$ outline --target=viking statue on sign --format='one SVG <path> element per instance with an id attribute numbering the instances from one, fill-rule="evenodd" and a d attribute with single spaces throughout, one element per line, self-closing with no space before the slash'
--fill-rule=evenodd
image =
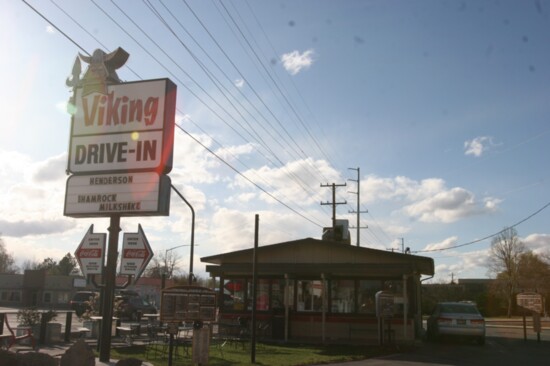
<path id="1" fill-rule="evenodd" d="M 86 56 L 79 53 L 79 57 L 76 58 L 71 77 L 67 79 L 66 84 L 74 88 L 83 86 L 83 96 L 95 92 L 107 94 L 107 85 L 112 84 L 120 83 L 121 81 L 117 75 L 116 70 L 124 65 L 130 55 L 123 49 L 119 47 L 114 51 L 108 54 L 98 48 L 94 51 L 92 56 Z M 83 78 L 80 80 L 81 66 L 80 59 L 89 64 Z"/>

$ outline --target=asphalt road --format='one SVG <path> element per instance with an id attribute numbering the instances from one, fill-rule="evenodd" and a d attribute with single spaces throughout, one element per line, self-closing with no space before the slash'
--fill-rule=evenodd
<path id="1" fill-rule="evenodd" d="M 524 340 L 523 327 L 487 327 L 486 345 L 481 346 L 472 342 L 453 340 L 445 340 L 438 342 L 420 342 L 410 351 L 373 359 L 330 365 L 334 366 L 471 366 L 546 366 L 550 365 L 550 329 L 544 329 L 541 335 L 541 341 L 537 342 L 537 334 L 531 329 L 527 328 L 527 341 Z"/>
<path id="2" fill-rule="evenodd" d="M 550 342 L 545 341 L 540 343 L 533 341 L 524 342 L 522 339 L 508 338 L 488 337 L 484 346 L 459 342 L 424 343 L 410 352 L 397 354 L 378 359 L 366 360 L 356 365 L 382 366 L 397 365 L 395 366 L 450 365 L 457 366 L 462 365 L 474 366 L 478 365 L 513 366 L 521 365 L 525 366 L 550 365 Z"/>

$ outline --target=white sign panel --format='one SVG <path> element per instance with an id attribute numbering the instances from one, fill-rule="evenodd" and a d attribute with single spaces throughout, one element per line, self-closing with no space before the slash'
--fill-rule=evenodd
<path id="1" fill-rule="evenodd" d="M 85 277 L 86 276 L 92 274 L 101 274 L 103 268 L 105 253 L 106 233 L 93 233 L 93 224 L 92 224 L 75 252 L 75 257 Z"/>
<path id="2" fill-rule="evenodd" d="M 72 169 L 81 173 L 87 172 L 108 171 L 149 170 L 153 170 L 161 164 L 162 156 L 162 141 L 163 135 L 162 131 L 147 132 L 103 135 L 99 141 L 97 136 L 74 136 L 72 139 L 72 145 L 71 149 L 72 153 L 70 164 Z"/>
<path id="3" fill-rule="evenodd" d="M 168 79 L 144 81 L 109 85 L 106 94 L 95 92 L 85 95 L 82 88 L 76 89 L 75 100 L 76 113 L 73 114 L 68 169 L 71 173 L 108 172 L 116 172 L 152 170 L 166 174 L 171 170 L 173 150 L 176 86 Z"/>
<path id="4" fill-rule="evenodd" d="M 543 306 L 542 295 L 538 293 L 518 293 L 517 296 L 517 305 L 524 308 L 535 312 L 540 314 L 543 310 Z"/>
<path id="5" fill-rule="evenodd" d="M 124 233 L 123 238 L 120 273 L 122 275 L 134 275 L 134 281 L 141 276 L 141 274 L 145 269 L 150 260 L 153 256 L 152 250 L 142 229 L 141 225 L 138 225 L 138 233 Z"/>
<path id="6" fill-rule="evenodd" d="M 77 217 L 106 217 L 114 214 L 126 216 L 169 215 L 171 179 L 165 175 L 160 176 L 154 172 L 134 172 L 136 173 L 116 174 L 74 175 L 68 178 L 67 183 L 64 212 L 64 216 Z"/>

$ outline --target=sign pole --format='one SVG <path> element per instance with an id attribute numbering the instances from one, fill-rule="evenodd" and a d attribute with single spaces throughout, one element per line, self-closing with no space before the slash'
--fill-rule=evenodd
<path id="1" fill-rule="evenodd" d="M 252 290 L 252 321 L 251 344 L 251 363 L 256 363 L 256 321 L 257 299 L 257 254 L 258 242 L 259 220 L 259 216 L 257 213 L 255 216 L 255 231 L 254 238 L 253 261 L 252 265 L 253 269 L 252 277 L 253 275 Z"/>
<path id="2" fill-rule="evenodd" d="M 527 341 L 527 336 L 526 315 L 526 310 L 527 309 L 523 308 L 522 319 L 523 317 L 523 325 L 524 341 Z"/>
<path id="3" fill-rule="evenodd" d="M 120 224 L 120 215 L 112 215 L 110 218 L 108 250 L 107 253 L 107 263 L 105 272 L 104 289 L 101 301 L 102 314 L 99 354 L 100 362 L 110 362 L 111 335 L 111 328 L 113 313 L 114 292 L 116 277 L 116 268 L 118 244 L 119 232 L 121 231 Z"/>

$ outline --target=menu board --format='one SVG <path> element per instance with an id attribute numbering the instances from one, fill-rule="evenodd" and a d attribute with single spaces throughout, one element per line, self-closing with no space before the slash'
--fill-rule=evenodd
<path id="1" fill-rule="evenodd" d="M 194 321 L 198 320 L 205 321 L 216 321 L 216 295 L 215 291 L 204 287 L 194 286 L 177 286 L 162 290 L 161 295 L 160 322 L 171 322 Z"/>

